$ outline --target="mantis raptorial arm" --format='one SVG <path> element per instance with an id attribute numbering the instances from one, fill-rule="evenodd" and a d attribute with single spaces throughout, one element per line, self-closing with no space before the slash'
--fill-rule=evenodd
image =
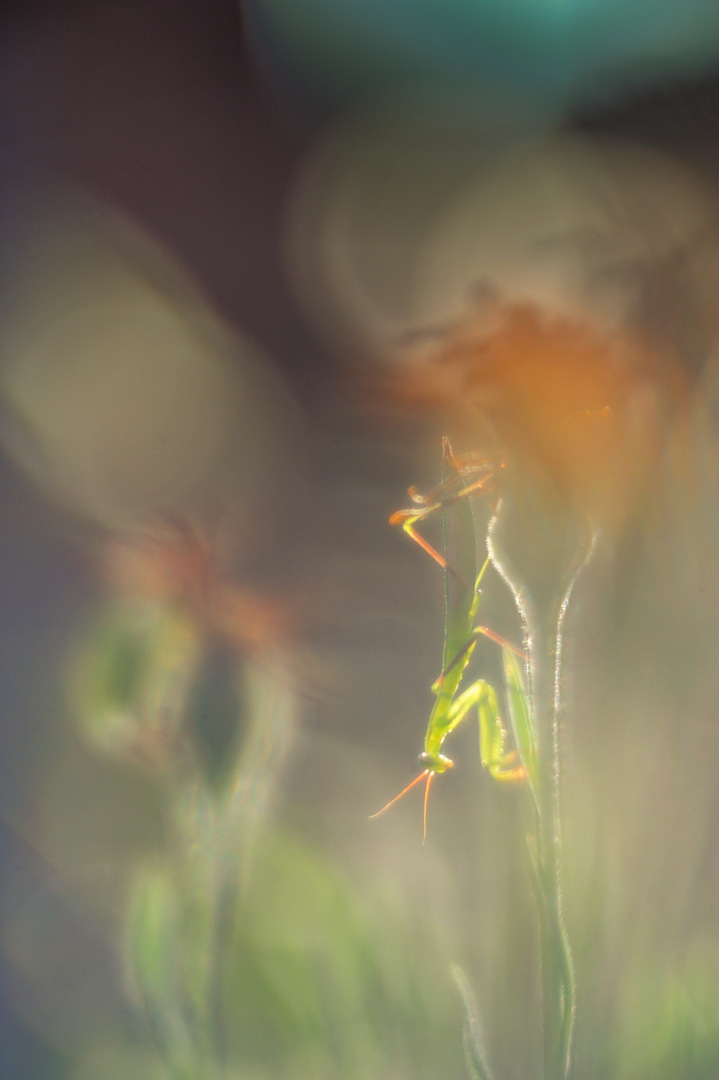
<path id="1" fill-rule="evenodd" d="M 517 751 L 505 752 L 504 747 L 507 733 L 501 722 L 496 694 L 493 687 L 483 680 L 478 680 L 464 691 L 456 700 L 449 711 L 446 735 L 457 728 L 475 706 L 478 716 L 480 757 L 482 764 L 496 780 L 525 780 L 527 773 L 522 765 L 517 765 L 518 757 Z"/>

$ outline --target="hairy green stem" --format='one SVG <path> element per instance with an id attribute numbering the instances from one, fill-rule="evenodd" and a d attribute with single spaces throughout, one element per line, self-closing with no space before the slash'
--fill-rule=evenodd
<path id="1" fill-rule="evenodd" d="M 567 1080 L 571 1062 L 575 988 L 571 953 L 563 919 L 561 881 L 560 751 L 561 666 L 562 636 L 564 619 L 572 588 L 592 549 L 592 530 L 586 517 L 566 503 L 551 481 L 525 461 L 512 472 L 490 531 L 489 544 L 493 561 L 513 590 L 527 633 L 529 690 L 537 764 L 534 792 L 535 828 L 533 851 L 535 897 L 539 911 L 543 1025 L 543 1080 Z"/>
<path id="2" fill-rule="evenodd" d="M 571 954 L 563 920 L 561 884 L 561 818 L 559 797 L 560 766 L 559 687 L 561 651 L 561 627 L 565 605 L 558 609 L 528 614 L 530 687 L 537 753 L 536 865 L 539 901 L 544 1046 L 543 1063 L 543 1080 L 564 1080 L 569 1070 L 574 1010 L 574 978 Z"/>

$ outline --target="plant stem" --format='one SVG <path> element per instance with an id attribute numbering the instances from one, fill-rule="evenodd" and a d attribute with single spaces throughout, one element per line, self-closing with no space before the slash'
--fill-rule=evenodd
<path id="1" fill-rule="evenodd" d="M 561 631 L 566 601 L 557 608 L 555 604 L 545 611 L 527 612 L 528 619 L 530 687 L 538 762 L 536 830 L 536 863 L 539 903 L 544 1045 L 543 1060 L 543 1080 L 564 1080 L 569 1070 L 574 1012 L 574 974 L 570 949 L 563 920 L 561 885 L 561 826 L 559 782 L 560 778 L 560 730 L 559 721 L 560 697 Z"/>
<path id="2" fill-rule="evenodd" d="M 509 473 L 503 498 L 490 528 L 489 544 L 492 560 L 512 588 L 527 631 L 529 691 L 537 764 L 535 795 L 534 882 L 539 917 L 542 982 L 543 1040 L 543 1080 L 566 1080 L 570 1069 L 575 990 L 572 957 L 563 920 L 561 885 L 560 730 L 561 653 L 564 618 L 573 585 L 592 552 L 593 536 L 587 517 L 568 504 L 547 476 L 525 460 Z"/>

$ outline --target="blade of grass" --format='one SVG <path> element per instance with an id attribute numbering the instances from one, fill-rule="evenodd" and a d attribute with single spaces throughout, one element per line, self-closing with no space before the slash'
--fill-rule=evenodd
<path id="1" fill-rule="evenodd" d="M 458 965 L 452 965 L 450 970 L 460 995 L 464 1019 L 463 1036 L 463 1043 L 467 1067 L 472 1080 L 493 1080 L 493 1075 L 490 1069 L 482 1037 L 477 1004 L 466 974 Z"/>

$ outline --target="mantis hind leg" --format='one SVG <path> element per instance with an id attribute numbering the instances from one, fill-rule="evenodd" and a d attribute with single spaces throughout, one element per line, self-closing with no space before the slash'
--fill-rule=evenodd
<path id="1" fill-rule="evenodd" d="M 521 659 L 526 659 L 523 651 L 503 637 L 484 625 L 474 628 L 465 644 L 442 671 L 432 687 L 434 692 L 438 692 L 445 678 L 467 654 L 472 651 L 479 637 L 484 636 L 505 648 Z"/>
<path id="2" fill-rule="evenodd" d="M 468 589 L 471 585 L 464 580 L 461 574 L 422 536 L 415 530 L 415 524 L 438 510 L 442 510 L 448 505 L 481 489 L 489 477 L 484 477 L 479 481 L 462 489 L 449 499 L 437 501 L 421 509 L 413 508 L 404 509 L 394 512 L 389 519 L 389 524 L 395 526 L 401 524 L 403 529 L 411 539 L 415 542 L 436 562 L 446 571 L 457 577 Z"/>

